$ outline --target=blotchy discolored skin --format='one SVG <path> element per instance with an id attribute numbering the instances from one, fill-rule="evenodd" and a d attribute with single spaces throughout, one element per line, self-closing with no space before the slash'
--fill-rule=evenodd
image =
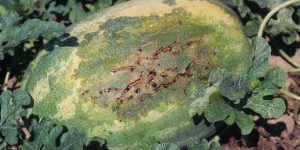
<path id="1" fill-rule="evenodd" d="M 244 73 L 249 67 L 252 55 L 241 25 L 237 19 L 228 8 L 219 3 L 202 0 L 132 0 L 95 14 L 69 28 L 70 36 L 77 39 L 78 45 L 72 45 L 67 38 L 64 47 L 57 47 L 52 51 L 44 50 L 30 66 L 25 75 L 23 84 L 25 89 L 31 94 L 34 99 L 33 113 L 38 115 L 52 118 L 59 122 L 68 126 L 77 128 L 82 133 L 89 137 L 98 136 L 107 139 L 109 149 L 149 149 L 156 141 L 163 142 L 184 143 L 185 140 L 192 136 L 203 137 L 213 132 L 213 126 L 208 127 L 202 122 L 195 122 L 188 116 L 188 107 L 192 98 L 207 79 L 210 71 L 216 68 L 225 68 L 234 74 Z"/>

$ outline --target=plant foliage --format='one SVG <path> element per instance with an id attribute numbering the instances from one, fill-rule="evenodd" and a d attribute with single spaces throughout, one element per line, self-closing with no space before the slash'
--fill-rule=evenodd
<path id="1" fill-rule="evenodd" d="M 221 150 L 221 146 L 219 142 L 216 140 L 207 141 L 206 139 L 198 140 L 200 139 L 195 138 L 191 138 L 189 139 L 188 139 L 186 147 L 187 150 Z M 175 144 L 171 143 L 164 143 L 160 144 L 158 143 L 154 145 L 153 146 L 151 150 L 180 150 L 180 147 Z"/>
<path id="2" fill-rule="evenodd" d="M 236 123 L 239 127 L 243 135 L 249 134 L 252 130 L 254 126 L 252 115 L 248 113 L 249 109 L 259 114 L 262 118 L 267 119 L 280 117 L 285 111 L 285 103 L 283 99 L 273 97 L 273 95 L 278 92 L 280 88 L 285 82 L 285 73 L 279 68 L 268 69 L 267 60 L 271 53 L 271 49 L 266 40 L 260 37 L 252 38 L 252 49 L 254 53 L 253 55 L 252 64 L 247 73 L 237 76 L 231 75 L 225 70 L 218 70 L 211 72 L 209 79 L 211 86 L 206 89 L 203 95 L 198 97 L 191 103 L 189 112 L 191 117 L 197 114 L 200 116 L 204 115 L 206 119 L 210 122 L 224 121 L 229 125 Z"/>
<path id="3" fill-rule="evenodd" d="M 84 136 L 83 136 L 79 134 L 74 130 L 69 131 L 67 132 L 63 132 L 64 130 L 63 126 L 56 125 L 51 121 L 46 119 L 42 119 L 39 123 L 38 121 L 34 119 L 31 124 L 30 129 L 29 127 L 29 132 L 34 135 L 33 139 L 29 140 L 27 139 L 23 139 L 23 144 L 20 148 L 31 150 L 35 149 L 38 150 L 45 150 L 49 149 L 54 150 L 68 150 L 70 149 L 75 150 L 79 150 L 83 148 L 85 140 Z M 58 140 L 59 142 L 56 141 Z"/>
<path id="4" fill-rule="evenodd" d="M 12 92 L 8 91 L 4 91 L 1 95 L 0 97 L 1 101 L 1 107 L 0 105 L 1 111 L 1 118 L 0 122 L 1 140 L 0 138 L 1 146 L 0 150 L 1 149 L 8 144 L 13 145 L 18 143 L 18 133 L 20 132 L 18 124 L 20 117 L 25 116 L 27 115 L 27 111 L 25 108 L 25 106 L 29 105 L 31 101 L 29 95 L 25 92 L 21 90 L 19 90 Z"/>
<path id="5" fill-rule="evenodd" d="M 19 148 L 25 150 L 49 150 L 47 149 L 56 150 L 80 150 L 87 146 L 85 136 L 78 133 L 76 129 L 69 128 L 59 125 L 55 124 L 53 121 L 46 118 L 40 119 L 29 117 L 28 109 L 32 102 L 31 98 L 25 91 L 21 90 L 15 90 L 14 92 L 8 91 L 4 91 L 0 96 L 1 101 L 0 106 L 1 109 L 0 114 L 1 117 L 0 122 L 0 149 L 2 149 L 9 145 L 19 145 Z M 30 133 L 31 137 L 25 137 L 22 128 L 28 128 L 28 132 Z M 30 124 L 29 127 L 22 125 L 21 120 L 25 120 L 26 124 Z M 22 143 L 22 145 L 18 144 Z"/>
<path id="6" fill-rule="evenodd" d="M 248 36 L 252 36 L 256 35 L 263 18 L 265 14 L 284 2 L 287 0 L 222 0 L 223 2 L 236 9 L 239 15 L 243 20 L 245 25 L 245 29 Z M 300 26 L 297 22 L 297 18 L 299 19 L 300 15 L 299 6 L 297 5 L 293 7 L 288 7 L 281 10 L 270 20 L 265 31 L 270 36 L 273 38 L 276 37 L 280 37 L 285 44 L 289 45 L 296 42 L 296 36 L 300 28 Z"/>
<path id="7" fill-rule="evenodd" d="M 19 24 L 21 17 L 15 12 L 7 12 L 9 13 L 0 16 L 0 31 L 1 29 L 0 36 L 0 57 L 2 60 L 4 55 L 3 53 L 11 51 L 14 47 L 16 47 L 22 42 L 29 39 L 37 38 L 41 35 L 46 34 L 56 33 L 60 34 L 64 32 L 64 28 L 65 29 L 63 25 L 53 21 L 47 21 L 49 22 L 42 21 L 38 19 L 32 19 L 28 20 L 21 24 Z"/>

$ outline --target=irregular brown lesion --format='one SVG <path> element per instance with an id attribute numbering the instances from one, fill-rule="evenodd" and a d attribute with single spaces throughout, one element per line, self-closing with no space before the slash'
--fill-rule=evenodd
<path id="1" fill-rule="evenodd" d="M 126 86 L 122 88 L 118 87 L 108 87 L 104 89 L 99 90 L 97 96 L 90 96 L 90 98 L 96 100 L 102 97 L 108 96 L 115 97 L 115 99 L 109 99 L 110 103 L 114 103 L 116 102 L 121 105 L 123 105 L 130 101 L 135 101 L 134 104 L 142 103 L 146 99 L 152 97 L 176 83 L 178 81 L 184 78 L 188 78 L 193 76 L 192 67 L 197 63 L 190 59 L 186 58 L 187 62 L 186 64 L 175 61 L 179 56 L 183 56 L 185 50 L 193 45 L 202 45 L 203 41 L 201 38 L 194 40 L 190 40 L 185 43 L 181 43 L 180 38 L 176 38 L 173 42 L 164 46 L 160 46 L 158 40 L 150 40 L 147 42 L 143 43 L 138 47 L 137 47 L 134 61 L 126 65 L 112 69 L 111 73 L 116 75 L 121 74 L 128 73 L 134 77 L 128 81 L 124 81 L 126 84 Z M 134 109 L 131 108 L 124 108 L 120 113 L 123 118 L 130 114 Z M 170 65 L 163 64 L 162 60 L 166 55 L 171 58 Z M 149 106 L 145 104 L 142 104 L 143 108 L 139 108 L 139 112 L 143 112 Z M 149 49 L 154 48 L 152 47 L 157 47 L 153 52 L 149 54 Z M 85 91 L 82 95 L 85 95 L 89 93 L 89 91 Z"/>
<path id="2" fill-rule="evenodd" d="M 130 100 L 134 98 L 133 94 L 137 91 L 142 92 L 143 87 L 150 88 L 152 87 L 152 91 L 144 93 L 136 99 L 142 101 L 147 98 L 152 96 L 164 89 L 167 88 L 176 82 L 176 81 L 185 76 L 192 76 L 191 71 L 190 71 L 194 61 L 190 61 L 188 65 L 181 72 L 176 74 L 176 75 L 173 79 L 169 80 L 168 79 L 169 74 L 179 70 L 181 66 L 177 64 L 172 66 L 171 68 L 167 68 L 160 73 L 151 66 L 147 67 L 149 68 L 144 68 L 144 70 L 140 72 L 140 74 L 138 78 L 132 81 L 127 84 L 126 88 L 122 89 L 113 88 L 117 91 L 121 92 L 121 96 L 116 99 L 121 103 L 119 104 L 123 104 Z M 135 62 L 131 65 L 124 66 L 116 68 L 112 70 L 113 73 L 117 73 L 123 71 L 133 71 L 140 66 L 143 61 L 147 60 L 154 61 L 160 59 L 161 53 L 169 53 L 174 56 L 178 55 L 185 49 L 189 47 L 193 44 L 202 42 L 201 40 L 195 41 L 190 41 L 185 44 L 181 45 L 178 37 L 175 41 L 166 46 L 163 46 L 157 49 L 152 55 L 145 57 L 141 57 L 141 54 L 146 44 L 144 44 L 137 49 L 137 55 L 136 53 L 137 58 Z M 156 83 L 152 81 L 156 78 L 160 78 L 167 79 L 169 82 L 161 83 Z M 103 94 L 107 91 L 108 92 L 111 90 L 104 89 L 99 92 Z M 178 50 L 173 50 L 176 45 L 181 48 Z"/>
<path id="3" fill-rule="evenodd" d="M 157 86 L 157 87 L 153 90 L 157 93 L 163 89 L 163 88 L 167 88 L 169 86 L 173 84 L 182 77 L 187 76 L 189 77 L 193 75 L 191 72 L 191 68 L 193 64 L 193 62 L 192 60 L 184 70 L 184 72 L 177 74 L 175 78 L 172 80 L 166 83 L 163 83 Z M 164 77 L 168 75 L 167 74 L 163 74 L 160 76 Z"/>

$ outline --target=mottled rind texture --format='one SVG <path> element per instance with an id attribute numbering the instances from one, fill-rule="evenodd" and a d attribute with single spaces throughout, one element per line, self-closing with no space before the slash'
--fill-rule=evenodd
<path id="1" fill-rule="evenodd" d="M 33 113 L 38 115 L 52 118 L 69 127 L 75 127 L 90 138 L 96 136 L 107 139 L 110 149 L 148 149 L 155 142 L 164 142 L 183 143 L 190 136 L 204 137 L 213 132 L 213 126 L 207 126 L 202 122 L 193 121 L 188 114 L 188 109 L 190 98 L 207 79 L 209 72 L 215 68 L 225 68 L 235 75 L 245 72 L 249 67 L 251 56 L 248 43 L 238 19 L 224 6 L 218 3 L 198 0 L 132 0 L 95 14 L 69 28 L 70 36 L 77 38 L 78 45 L 73 46 L 68 43 L 63 47 L 57 47 L 52 51 L 44 50 L 31 65 L 25 75 L 23 84 L 25 89 L 31 94 L 34 99 Z"/>

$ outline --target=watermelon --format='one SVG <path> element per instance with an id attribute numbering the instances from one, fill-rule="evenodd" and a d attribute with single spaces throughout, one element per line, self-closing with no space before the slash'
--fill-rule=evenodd
<path id="1" fill-rule="evenodd" d="M 52 118 L 58 123 L 65 125 L 70 128 L 75 128 L 89 139 L 100 137 L 107 140 L 107 146 L 111 149 L 149 149 L 155 142 L 170 142 L 183 145 L 189 137 L 203 138 L 214 133 L 214 125 L 209 125 L 202 120 L 189 117 L 188 109 L 192 98 L 206 82 L 211 70 L 219 68 L 228 69 L 230 73 L 235 74 L 245 73 L 251 64 L 251 53 L 248 42 L 238 18 L 229 8 L 217 1 L 201 0 L 132 0 L 117 5 L 92 15 L 68 28 L 69 37 L 51 44 L 52 49 L 44 49 L 31 64 L 24 75 L 23 88 L 28 91 L 34 100 L 34 106 L 31 112 L 42 117 Z"/>

